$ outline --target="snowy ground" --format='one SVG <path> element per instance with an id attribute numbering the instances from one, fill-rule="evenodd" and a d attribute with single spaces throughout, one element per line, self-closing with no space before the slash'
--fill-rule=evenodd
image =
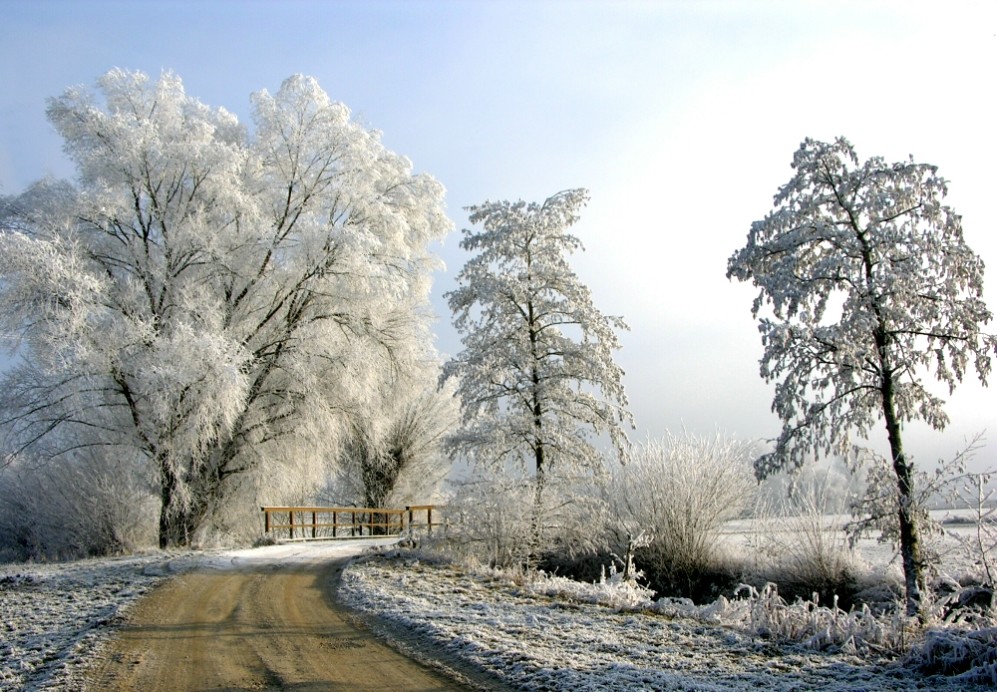
<path id="1" fill-rule="evenodd" d="M 750 635 L 738 617 L 720 617 L 703 608 L 648 608 L 648 593 L 607 585 L 578 585 L 559 578 L 528 583 L 485 571 L 476 572 L 404 558 L 391 560 L 375 557 L 358 561 L 344 573 L 341 595 L 351 606 L 393 622 L 395 627 L 422 635 L 448 654 L 493 673 L 515 688 L 541 690 L 580 689 L 771 690 L 968 690 L 974 686 L 955 677 L 926 677 L 896 661 L 834 645 L 819 651 Z M 81 672 L 122 620 L 129 606 L 159 581 L 193 567 L 231 569 L 361 554 L 382 541 L 298 543 L 247 550 L 130 557 L 47 565 L 0 564 L 0 690 L 78 689 Z"/>
<path id="2" fill-rule="evenodd" d="M 744 628 L 723 624 L 724 617 L 711 617 L 707 609 L 660 609 L 637 607 L 643 596 L 638 592 L 625 593 L 603 584 L 584 587 L 556 578 L 523 584 L 486 571 L 471 573 L 456 567 L 420 563 L 417 559 L 374 559 L 357 562 L 345 574 L 340 594 L 352 607 L 388 618 L 398 626 L 416 631 L 449 653 L 493 673 L 515 688 L 527 690 L 685 690 L 729 692 L 736 690 L 970 690 L 978 687 L 963 679 L 923 675 L 896 660 L 868 654 L 847 653 L 847 646 L 820 651 L 798 645 L 779 644 L 747 633 Z"/>
<path id="3" fill-rule="evenodd" d="M 2 632 L 0 638 L 0 689 L 68 689 L 76 673 L 97 651 L 102 641 L 119 622 L 125 608 L 150 589 L 154 584 L 180 567 L 160 555 L 133 558 L 90 560 L 63 564 L 29 565 L 12 564 L 0 566 L 0 612 L 2 616 Z"/>

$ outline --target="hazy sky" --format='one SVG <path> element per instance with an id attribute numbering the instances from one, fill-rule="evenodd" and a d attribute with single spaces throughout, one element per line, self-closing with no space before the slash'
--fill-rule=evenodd
<path id="1" fill-rule="evenodd" d="M 950 182 L 949 203 L 962 214 L 967 242 L 990 266 L 986 300 L 997 311 L 997 112 L 997 2 L 981 2 L 593 2 L 545 1 L 253 2 L 169 1 L 69 2 L 0 0 L 0 194 L 13 194 L 44 174 L 72 174 L 44 114 L 45 99 L 117 67 L 180 74 L 190 95 L 248 118 L 250 92 L 276 89 L 292 73 L 307 73 L 369 125 L 383 131 L 383 142 L 447 186 L 449 212 L 458 229 L 468 226 L 464 207 L 491 199 L 540 201 L 563 188 L 588 187 L 593 197 L 575 231 L 588 249 L 573 262 L 603 312 L 625 316 L 631 327 L 619 358 L 641 437 L 683 427 L 706 434 L 719 428 L 742 437 L 774 438 L 779 423 L 769 411 L 772 389 L 757 377 L 761 345 L 749 309 L 754 290 L 725 279 L 727 257 L 744 244 L 751 222 L 764 216 L 778 187 L 791 177 L 791 157 L 804 138 L 849 137 L 862 159 L 875 155 L 933 163 Z M 943 435 L 912 427 L 907 448 L 922 463 L 953 452 L 966 436 L 989 427 L 991 440 L 979 463 L 997 467 L 997 382 L 989 389 L 966 383 L 949 399 L 953 423 Z M 437 277 L 438 347 L 451 355 L 460 349 L 442 296 L 465 261 L 456 230 L 440 249 L 448 269 Z"/>

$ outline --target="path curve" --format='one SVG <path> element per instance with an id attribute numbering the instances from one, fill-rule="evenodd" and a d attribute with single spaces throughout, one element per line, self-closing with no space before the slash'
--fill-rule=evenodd
<path id="1" fill-rule="evenodd" d="M 335 591 L 340 575 L 350 558 L 342 556 L 304 561 L 252 564 L 223 569 L 202 567 L 167 580 L 134 606 L 126 621 L 87 674 L 87 690 L 140 690 L 147 692 L 182 690 L 462 690 L 470 687 L 403 656 L 374 636 L 349 610 L 335 603 Z"/>

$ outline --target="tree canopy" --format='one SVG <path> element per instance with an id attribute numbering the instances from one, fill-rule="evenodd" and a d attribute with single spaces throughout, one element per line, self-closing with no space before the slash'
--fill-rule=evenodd
<path id="1" fill-rule="evenodd" d="M 378 133 L 355 123 L 345 105 L 331 101 L 313 79 L 297 75 L 286 80 L 275 95 L 263 90 L 252 97 L 253 123 L 249 129 L 223 108 L 212 109 L 186 94 L 180 78 L 167 72 L 154 82 L 141 73 L 113 70 L 99 79 L 97 91 L 74 87 L 49 103 L 48 113 L 78 171 L 75 183 L 45 180 L 0 204 L 0 317 L 4 333 L 17 336 L 21 361 L 3 377 L 2 427 L 8 454 L 58 459 L 82 448 L 103 448 L 107 454 L 133 454 L 152 467 L 161 495 L 160 543 L 186 543 L 244 479 L 269 463 L 299 464 L 291 475 L 273 469 L 253 477 L 277 484 L 282 476 L 308 475 L 333 455 L 344 415 L 378 394 L 397 372 L 432 355 L 427 305 L 431 271 L 437 264 L 427 245 L 451 229 L 443 207 L 443 186 L 382 145 Z"/>

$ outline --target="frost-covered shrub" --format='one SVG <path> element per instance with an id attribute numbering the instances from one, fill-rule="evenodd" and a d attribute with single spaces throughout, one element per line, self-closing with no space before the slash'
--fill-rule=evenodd
<path id="1" fill-rule="evenodd" d="M 844 528 L 843 516 L 848 507 L 848 495 L 840 491 L 848 486 L 849 478 L 831 467 L 819 469 L 811 467 L 790 478 L 788 487 L 784 488 L 780 478 L 771 478 L 765 483 L 778 486 L 784 497 L 769 496 L 755 511 L 756 521 L 763 529 L 757 541 L 756 567 L 770 580 L 778 583 L 784 593 L 806 597 L 816 591 L 826 602 L 837 596 L 849 602 L 856 589 L 856 577 L 859 570 L 858 560 Z"/>
<path id="2" fill-rule="evenodd" d="M 641 585 L 633 578 L 629 578 L 616 569 L 615 565 L 611 564 L 607 574 L 605 570 L 597 582 L 585 583 L 555 575 L 541 573 L 527 585 L 528 591 L 535 594 L 566 599 L 572 601 L 597 604 L 621 610 L 635 610 L 652 607 L 653 591 Z"/>
<path id="3" fill-rule="evenodd" d="M 57 463 L 40 464 L 17 461 L 0 473 L 0 559 L 27 560 L 58 560 L 128 552 L 154 546 L 156 541 L 158 501 L 152 489 L 152 483 L 137 460 L 110 452 L 104 453 L 92 449 L 78 452 L 73 458 Z"/>
<path id="4" fill-rule="evenodd" d="M 613 518 L 608 529 L 613 549 L 622 553 L 631 537 L 646 533 L 649 537 L 648 545 L 637 552 L 637 564 L 648 573 L 653 588 L 668 595 L 684 595 L 711 572 L 726 572 L 718 548 L 720 529 L 726 521 L 735 517 L 748 505 L 755 487 L 750 464 L 754 456 L 752 444 L 738 441 L 720 433 L 707 438 L 686 432 L 680 435 L 668 434 L 664 440 L 651 440 L 636 447 L 627 463 L 616 470 L 609 489 L 609 505 Z"/>
<path id="5" fill-rule="evenodd" d="M 653 608 L 664 615 L 692 617 L 741 628 L 755 635 L 774 640 L 795 643 L 819 650 L 833 649 L 856 653 L 906 655 L 906 663 L 930 674 L 960 675 L 967 681 L 993 683 L 997 672 L 997 613 L 990 607 L 953 610 L 952 605 L 965 599 L 962 591 L 935 602 L 926 614 L 928 628 L 916 617 L 906 615 L 897 595 L 894 607 L 885 611 L 876 611 L 867 604 L 843 610 L 838 599 L 833 597 L 825 606 L 817 593 L 806 599 L 785 600 L 775 584 L 769 583 L 761 589 L 741 584 L 732 600 L 722 597 L 704 607 L 673 599 L 660 599 Z"/>
<path id="6" fill-rule="evenodd" d="M 458 483 L 455 494 L 446 507 L 447 526 L 444 538 L 437 540 L 437 546 L 459 560 L 472 560 L 492 567 L 503 568 L 527 565 L 533 539 L 534 486 L 531 478 L 481 469 L 473 478 Z M 595 551 L 605 523 L 605 505 L 596 492 L 597 481 L 591 477 L 554 477 L 548 478 L 541 518 L 543 528 L 539 550 L 543 562 L 552 557 L 568 558 Z"/>
<path id="7" fill-rule="evenodd" d="M 888 614 L 878 615 L 867 607 L 846 611 L 840 608 L 836 598 L 828 605 L 821 605 L 818 594 L 813 594 L 811 599 L 798 599 L 790 603 L 781 597 L 775 584 L 771 583 L 760 589 L 743 584 L 732 599 L 720 598 L 711 605 L 700 608 L 699 616 L 742 628 L 756 635 L 775 640 L 799 643 L 818 650 L 834 648 L 852 652 L 887 651 L 898 653 L 905 651 L 917 633 L 918 626 L 915 619 L 906 617 L 898 610 Z M 669 605 L 666 601 L 657 608 L 666 613 Z"/>
<path id="8" fill-rule="evenodd" d="M 776 585 L 770 583 L 761 588 L 743 584 L 735 590 L 733 598 L 721 597 L 709 604 L 697 605 L 687 598 L 662 598 L 654 603 L 652 610 L 668 617 L 684 617 L 740 629 L 754 636 L 779 642 L 797 644 L 819 650 L 833 650 L 880 655 L 886 653 L 900 654 L 906 652 L 921 630 L 916 618 L 906 617 L 897 607 L 888 613 L 877 613 L 866 606 L 845 611 L 834 598 L 829 605 L 822 605 L 816 593 L 809 599 L 797 599 L 789 602 L 781 596 Z"/>
<path id="9" fill-rule="evenodd" d="M 940 674 L 954 676 L 967 682 L 987 684 L 997 686 L 997 625 L 980 629 L 960 629 L 942 628 L 929 630 L 921 643 L 911 649 L 906 660 L 907 664 L 916 667 L 926 674 Z"/>
<path id="10" fill-rule="evenodd" d="M 448 528 L 441 547 L 458 560 L 473 560 L 497 568 L 508 567 L 525 561 L 529 530 L 529 510 L 532 500 L 532 487 L 526 480 L 505 477 L 489 472 L 484 472 L 457 485 L 455 494 L 447 506 Z"/>

